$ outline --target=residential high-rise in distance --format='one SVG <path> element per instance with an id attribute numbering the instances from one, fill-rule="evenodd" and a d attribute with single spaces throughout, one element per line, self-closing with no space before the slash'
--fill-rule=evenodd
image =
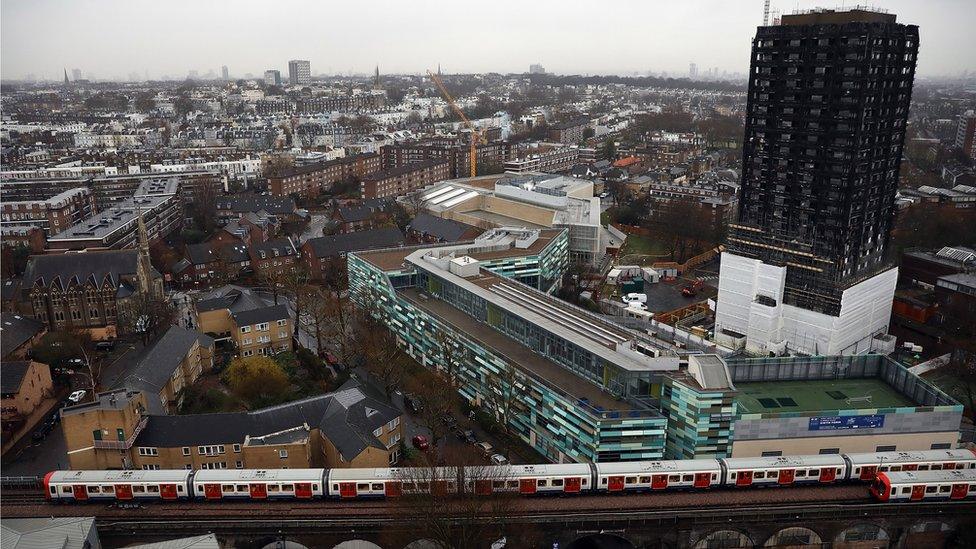
<path id="1" fill-rule="evenodd" d="M 540 64 L 536 63 L 537 64 L 531 64 L 529 68 L 529 74 L 545 74 L 546 72 L 544 66 Z"/>
<path id="2" fill-rule="evenodd" d="M 960 116 L 957 128 L 955 146 L 962 150 L 963 154 L 967 157 L 976 160 L 976 111 L 970 110 Z"/>
<path id="3" fill-rule="evenodd" d="M 288 62 L 289 72 L 289 84 L 309 84 L 311 79 L 310 66 L 310 62 L 307 60 L 292 60 Z"/>
<path id="4" fill-rule="evenodd" d="M 82 79 L 82 72 L 79 68 L 75 68 L 73 69 L 72 70 L 72 80 L 76 82 Z"/>
<path id="5" fill-rule="evenodd" d="M 689 68 L 689 76 L 692 80 L 693 79 L 697 78 L 698 74 L 698 68 L 696 63 L 690 63 Z"/>
<path id="6" fill-rule="evenodd" d="M 865 352 L 891 339 L 874 337 L 887 332 L 897 271 L 886 259 L 918 47 L 918 26 L 896 23 L 896 15 L 854 8 L 848 11 L 822 10 L 783 16 L 779 25 L 759 27 L 753 43 L 743 151 L 742 180 L 738 223 L 731 225 L 722 261 L 716 320 L 716 337 L 743 341 L 748 350 L 761 353 L 790 351 L 813 354 L 849 354 Z"/>
<path id="7" fill-rule="evenodd" d="M 264 73 L 264 81 L 266 85 L 277 85 L 275 86 L 281 85 L 281 75 L 280 71 L 276 70 L 266 70 Z"/>
<path id="8" fill-rule="evenodd" d="M 229 80 L 229 70 L 227 66 L 224 64 L 221 68 L 221 76 L 223 80 Z"/>

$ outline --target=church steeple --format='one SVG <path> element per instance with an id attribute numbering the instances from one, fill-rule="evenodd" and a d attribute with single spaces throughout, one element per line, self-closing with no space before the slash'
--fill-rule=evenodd
<path id="1" fill-rule="evenodd" d="M 374 84 L 374 89 L 378 89 L 377 90 L 381 88 L 380 83 L 380 77 L 379 68 L 377 64 L 375 69 Z"/>
<path id="2" fill-rule="evenodd" d="M 64 68 L 64 85 L 67 86 L 70 84 L 66 68 Z"/>
<path id="3" fill-rule="evenodd" d="M 138 270 L 139 292 L 149 292 L 152 290 L 153 278 L 152 274 L 153 270 L 150 256 L 148 235 L 141 209 L 138 213 L 137 225 L 138 245 Z"/>

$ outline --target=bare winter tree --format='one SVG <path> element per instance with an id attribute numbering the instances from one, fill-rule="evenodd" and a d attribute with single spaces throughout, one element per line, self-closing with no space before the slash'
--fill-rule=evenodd
<path id="1" fill-rule="evenodd" d="M 139 292 L 131 297 L 124 305 L 119 307 L 119 315 L 118 322 L 120 330 L 124 333 L 139 334 L 144 346 L 175 323 L 177 313 L 171 302 L 164 296 L 149 292 Z"/>
<path id="2" fill-rule="evenodd" d="M 437 462 L 442 458 L 443 449 L 437 444 L 448 432 L 448 425 L 443 419 L 448 416 L 457 416 L 460 412 L 460 397 L 455 387 L 447 377 L 437 372 L 426 369 L 410 376 L 406 384 L 407 388 L 419 401 L 422 406 L 420 411 L 417 415 L 418 423 L 430 433 L 431 441 L 430 457 L 432 461 Z"/>

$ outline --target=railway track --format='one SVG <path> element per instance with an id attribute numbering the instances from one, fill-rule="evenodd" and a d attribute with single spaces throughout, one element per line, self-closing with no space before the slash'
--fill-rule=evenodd
<path id="1" fill-rule="evenodd" d="M 11 490 L 7 489 L 0 493 L 0 506 L 17 505 L 37 505 L 46 503 L 44 496 L 37 490 Z"/>

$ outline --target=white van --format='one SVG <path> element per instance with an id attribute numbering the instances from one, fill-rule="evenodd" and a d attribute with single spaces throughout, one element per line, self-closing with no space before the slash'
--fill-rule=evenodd
<path id="1" fill-rule="evenodd" d="M 629 293 L 622 298 L 625 303 L 629 304 L 633 304 L 638 303 L 642 304 L 646 303 L 647 299 L 647 295 L 643 293 Z"/>

